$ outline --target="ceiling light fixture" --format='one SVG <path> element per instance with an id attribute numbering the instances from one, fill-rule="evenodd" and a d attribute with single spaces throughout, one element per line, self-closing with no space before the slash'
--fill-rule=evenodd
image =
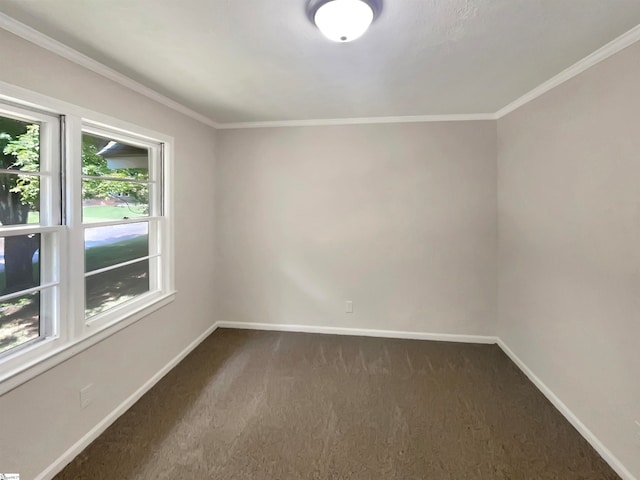
<path id="1" fill-rule="evenodd" d="M 372 0 L 331 0 L 327 1 L 311 1 L 309 13 L 313 21 L 322 33 L 328 38 L 333 41 L 343 43 L 352 41 L 360 37 L 365 33 L 380 10 L 380 0 L 376 1 Z"/>

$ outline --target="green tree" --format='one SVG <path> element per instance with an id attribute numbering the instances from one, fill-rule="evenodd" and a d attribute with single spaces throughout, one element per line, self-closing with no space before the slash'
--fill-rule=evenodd
<path id="1" fill-rule="evenodd" d="M 27 125 L 25 133 L 18 133 L 26 127 L 22 122 L 10 121 L 3 124 L 4 131 L 0 131 L 0 169 L 24 172 L 26 174 L 0 174 L 0 223 L 4 225 L 12 225 L 27 224 L 29 212 L 36 209 L 39 202 L 39 177 L 26 175 L 27 172 L 36 172 L 39 168 L 39 125 Z M 26 236 L 10 236 L 4 238 L 4 260 L 5 288 L 3 293 L 10 293 L 35 286 L 36 282 L 34 276 L 32 260 L 34 253 L 39 247 L 39 235 L 28 235 Z"/>
<path id="2" fill-rule="evenodd" d="M 0 223 L 4 225 L 13 225 L 24 224 L 28 222 L 30 212 L 39 211 L 39 177 L 28 174 L 39 170 L 40 154 L 39 150 L 40 140 L 39 126 L 0 118 L 0 139 L 0 170 L 21 172 L 17 174 L 0 174 Z M 5 237 L 5 285 L 4 294 L 32 287 L 37 284 L 33 269 L 32 259 L 40 243 L 39 235 Z M 83 180 L 83 199 L 109 199 L 126 204 L 133 213 L 147 213 L 148 191 L 147 184 L 105 179 L 92 178 Z M 148 170 L 140 168 L 113 169 L 108 166 L 108 161 L 99 153 L 110 141 L 87 135 L 83 137 L 82 152 L 82 173 L 87 176 L 142 180 L 147 180 Z"/>
<path id="3" fill-rule="evenodd" d="M 83 183 L 83 199 L 96 199 L 113 200 L 117 202 L 128 204 L 131 209 L 138 213 L 147 213 L 148 193 L 146 184 L 94 179 L 85 179 Z M 97 137 L 85 136 L 83 140 L 82 151 L 82 167 L 83 175 L 95 177 L 103 177 L 142 180 L 146 181 L 148 177 L 148 170 L 137 168 L 110 169 L 107 160 L 98 152 L 105 146 L 97 141 Z"/>

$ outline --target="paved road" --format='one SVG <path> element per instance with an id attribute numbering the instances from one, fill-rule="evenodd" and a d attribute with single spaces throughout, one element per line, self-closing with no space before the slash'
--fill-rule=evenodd
<path id="1" fill-rule="evenodd" d="M 85 229 L 85 241 L 91 247 L 110 244 L 118 241 L 124 238 L 135 236 L 146 235 L 148 232 L 147 227 L 147 223 L 135 223 L 104 227 L 94 227 Z M 0 236 L 0 272 L 4 272 L 4 238 Z M 37 260 L 37 252 L 34 256 L 34 261 Z"/>

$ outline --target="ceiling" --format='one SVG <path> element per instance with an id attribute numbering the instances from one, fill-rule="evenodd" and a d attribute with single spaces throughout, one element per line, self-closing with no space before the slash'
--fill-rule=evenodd
<path id="1" fill-rule="evenodd" d="M 382 13 L 363 37 L 351 43 L 333 43 L 325 39 L 305 15 L 306 0 L 0 0 L 0 11 L 219 123 L 367 117 L 493 113 L 640 23 L 640 0 L 384 0 Z"/>

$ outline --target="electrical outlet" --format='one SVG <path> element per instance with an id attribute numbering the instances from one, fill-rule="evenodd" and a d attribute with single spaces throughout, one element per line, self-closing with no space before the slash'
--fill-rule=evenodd
<path id="1" fill-rule="evenodd" d="M 640 448 L 640 420 L 636 420 L 634 421 L 635 427 L 635 443 L 638 448 Z"/>
<path id="2" fill-rule="evenodd" d="M 90 384 L 79 390 L 80 404 L 81 409 L 84 409 L 92 403 L 94 399 L 94 384 Z"/>
<path id="3" fill-rule="evenodd" d="M 353 313 L 353 301 L 345 301 L 345 312 L 348 313 Z"/>

